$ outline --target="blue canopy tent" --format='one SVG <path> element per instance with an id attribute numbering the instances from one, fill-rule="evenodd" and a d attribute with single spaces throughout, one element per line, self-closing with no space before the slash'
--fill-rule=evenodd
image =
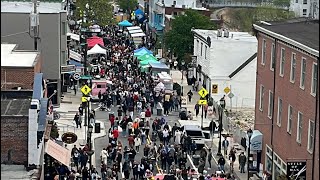
<path id="1" fill-rule="evenodd" d="M 134 53 L 138 53 L 139 51 L 143 51 L 143 50 L 148 53 L 151 54 L 153 54 L 153 52 L 144 47 L 134 50 Z"/>
<path id="2" fill-rule="evenodd" d="M 133 24 L 129 22 L 126 20 L 123 21 L 117 24 L 120 26 L 125 27 L 129 27 L 133 25 Z"/>
<path id="3" fill-rule="evenodd" d="M 137 57 L 145 55 L 146 54 L 151 54 L 153 53 L 150 51 L 148 51 L 144 49 L 143 50 L 136 52 L 134 52 L 134 56 Z M 151 53 L 150 53 L 150 52 L 151 52 Z"/>

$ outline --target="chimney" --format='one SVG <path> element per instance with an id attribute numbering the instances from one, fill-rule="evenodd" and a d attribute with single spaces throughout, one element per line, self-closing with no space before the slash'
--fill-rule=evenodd
<path id="1" fill-rule="evenodd" d="M 182 9 L 185 9 L 186 7 L 186 5 L 182 5 Z"/>
<path id="2" fill-rule="evenodd" d="M 165 3 L 164 0 L 161 1 L 162 5 L 166 4 Z"/>
<path id="3" fill-rule="evenodd" d="M 228 29 L 224 29 L 224 37 L 228 38 L 229 37 L 229 33 Z"/>
<path id="4" fill-rule="evenodd" d="M 222 31 L 223 30 L 219 29 L 218 28 L 217 37 L 222 37 Z"/>
<path id="5" fill-rule="evenodd" d="M 176 1 L 173 1 L 173 3 L 172 7 L 175 7 L 176 5 Z"/>

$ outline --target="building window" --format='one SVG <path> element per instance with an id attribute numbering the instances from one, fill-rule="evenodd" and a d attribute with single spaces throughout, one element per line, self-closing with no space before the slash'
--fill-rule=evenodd
<path id="1" fill-rule="evenodd" d="M 272 43 L 271 53 L 271 57 L 270 70 L 274 71 L 272 70 L 274 70 L 275 62 L 275 45 L 276 44 Z"/>
<path id="2" fill-rule="evenodd" d="M 205 59 L 207 59 L 207 46 L 205 46 Z"/>
<path id="3" fill-rule="evenodd" d="M 299 143 L 301 143 L 302 128 L 302 121 L 303 123 L 302 114 L 301 112 L 298 112 L 297 128 L 297 137 L 296 141 Z"/>
<path id="4" fill-rule="evenodd" d="M 263 39 L 262 50 L 262 57 L 261 64 L 264 65 L 265 64 L 266 56 L 266 41 L 267 40 Z"/>
<path id="5" fill-rule="evenodd" d="M 312 71 L 312 75 L 311 90 L 311 94 L 315 96 L 316 92 L 317 92 L 318 80 L 317 81 L 318 75 L 318 67 L 316 66 L 319 66 L 315 63 L 313 63 Z"/>
<path id="6" fill-rule="evenodd" d="M 280 76 L 281 76 L 285 75 L 284 74 L 285 58 L 285 49 L 283 48 L 281 48 L 281 52 L 280 67 L 280 72 L 279 70 Z"/>
<path id="7" fill-rule="evenodd" d="M 303 4 L 307 4 L 309 2 L 307 0 L 303 0 Z"/>
<path id="8" fill-rule="evenodd" d="M 260 89 L 259 102 L 259 107 L 260 111 L 263 111 L 263 105 L 264 91 L 264 86 L 262 85 L 260 85 Z"/>
<path id="9" fill-rule="evenodd" d="M 306 58 L 302 58 L 301 63 L 301 69 L 300 84 L 300 88 L 303 89 L 304 89 L 305 83 L 306 69 Z"/>
<path id="10" fill-rule="evenodd" d="M 292 131 L 292 126 L 293 116 L 292 118 L 293 114 L 293 108 L 290 104 L 288 107 L 288 118 L 287 127 L 287 131 L 290 135 Z"/>
<path id="11" fill-rule="evenodd" d="M 201 43 L 201 57 L 203 54 L 203 43 Z"/>
<path id="12" fill-rule="evenodd" d="M 290 78 L 290 82 L 294 83 L 295 79 L 295 75 L 296 65 L 296 54 L 294 53 L 292 53 L 291 61 L 291 65 Z"/>
<path id="13" fill-rule="evenodd" d="M 273 116 L 273 92 L 271 91 L 269 91 L 269 98 L 268 113 L 268 117 L 271 119 Z"/>
<path id="14" fill-rule="evenodd" d="M 280 128 L 281 125 L 282 117 L 282 109 L 283 105 L 282 100 L 279 96 L 278 101 L 278 107 L 277 120 L 277 124 Z"/>
<path id="15" fill-rule="evenodd" d="M 303 9 L 303 16 L 306 16 L 307 14 L 307 9 Z"/>
<path id="16" fill-rule="evenodd" d="M 177 12 L 173 12 L 173 15 L 176 16 L 179 14 Z"/>
<path id="17" fill-rule="evenodd" d="M 298 0 L 294 1 L 297 3 L 298 3 Z"/>
<path id="18" fill-rule="evenodd" d="M 314 146 L 314 139 L 315 131 L 314 133 L 315 127 L 315 122 L 311 120 L 309 120 L 308 135 L 308 148 L 307 150 L 311 153 L 312 153 Z"/>

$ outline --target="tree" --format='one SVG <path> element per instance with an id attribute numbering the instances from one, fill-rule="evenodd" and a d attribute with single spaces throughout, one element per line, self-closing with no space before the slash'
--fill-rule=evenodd
<path id="1" fill-rule="evenodd" d="M 137 4 L 138 6 L 138 1 L 136 0 L 117 0 L 117 4 L 119 5 L 120 9 L 121 9 L 125 11 L 129 11 L 129 12 L 136 9 Z"/>
<path id="2" fill-rule="evenodd" d="M 86 26 L 93 24 L 90 22 L 93 20 L 98 24 L 102 26 L 108 25 L 114 23 L 113 14 L 113 9 L 112 4 L 110 0 L 95 0 L 93 1 L 89 0 L 77 0 L 76 3 L 77 8 L 76 15 L 77 19 L 81 19 L 84 14 L 86 18 L 88 22 L 83 25 Z M 85 8 L 87 3 L 89 5 L 89 9 Z"/>
<path id="3" fill-rule="evenodd" d="M 192 28 L 199 29 L 213 29 L 217 26 L 210 21 L 209 17 L 207 17 L 201 14 L 197 11 L 189 9 L 190 10 L 186 10 L 184 14 L 176 17 L 172 21 L 172 23 L 171 30 L 165 34 L 165 46 L 177 55 L 179 62 L 183 58 L 185 54 L 194 52 L 193 51 L 193 35 L 191 31 Z"/>

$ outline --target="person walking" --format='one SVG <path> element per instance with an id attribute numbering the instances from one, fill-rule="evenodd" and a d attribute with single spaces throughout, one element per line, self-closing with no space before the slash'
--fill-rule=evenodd
<path id="1" fill-rule="evenodd" d="M 196 112 L 196 117 L 198 117 L 200 108 L 200 106 L 197 102 L 197 105 L 196 103 L 194 108 Z"/>
<path id="2" fill-rule="evenodd" d="M 228 155 L 227 154 L 227 152 L 229 145 L 229 140 L 228 142 L 227 137 L 224 137 L 224 139 L 222 143 L 222 146 L 224 150 L 224 156 Z"/>
<path id="3" fill-rule="evenodd" d="M 134 140 L 135 150 L 136 148 L 137 153 L 139 153 L 139 151 L 141 143 L 141 138 L 137 136 L 136 136 Z"/>
<path id="4" fill-rule="evenodd" d="M 225 171 L 224 167 L 225 163 L 226 162 L 224 157 L 222 156 L 221 155 L 218 161 L 218 166 L 219 170 L 224 172 Z"/>
<path id="5" fill-rule="evenodd" d="M 208 160 L 209 167 L 208 170 L 210 170 L 212 166 L 211 162 L 212 164 L 212 156 L 213 158 L 211 147 L 208 152 L 208 158 L 207 156 Z"/>
<path id="6" fill-rule="evenodd" d="M 81 119 L 79 113 L 77 112 L 74 117 L 75 125 L 76 123 L 76 128 L 78 128 L 80 126 L 81 129 Z"/>
<path id="7" fill-rule="evenodd" d="M 191 90 L 190 89 L 188 93 L 187 93 L 189 101 L 190 103 L 193 95 L 193 94 Z"/>
<path id="8" fill-rule="evenodd" d="M 238 158 L 240 169 L 240 173 L 245 173 L 245 169 L 244 171 L 246 162 L 247 159 L 244 153 L 245 152 L 241 152 L 241 153 Z"/>
<path id="9" fill-rule="evenodd" d="M 213 121 L 215 120 L 211 120 L 210 125 L 209 123 L 209 128 L 211 133 L 212 139 L 214 136 L 214 135 L 216 127 L 216 123 Z"/>

